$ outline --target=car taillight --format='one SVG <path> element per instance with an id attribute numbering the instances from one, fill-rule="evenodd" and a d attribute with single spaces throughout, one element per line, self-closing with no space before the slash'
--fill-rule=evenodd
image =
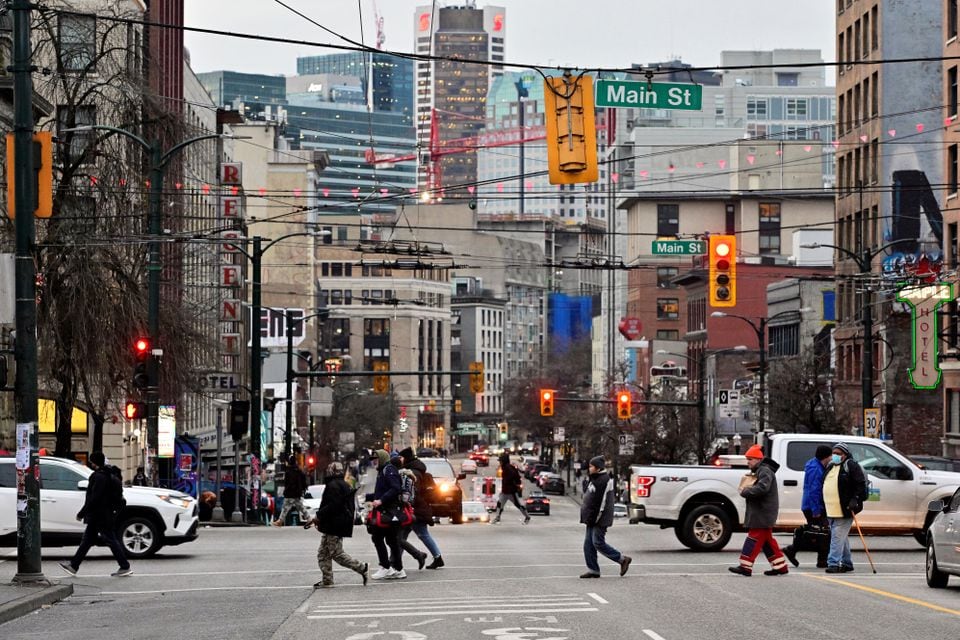
<path id="1" fill-rule="evenodd" d="M 534 501 L 531 499 L 527 499 L 526 502 L 526 504 L 532 504 Z"/>
<path id="2" fill-rule="evenodd" d="M 638 498 L 645 498 L 650 496 L 652 487 L 656 480 L 655 476 L 636 476 L 631 480 L 635 488 L 635 496 Z"/>
<path id="3" fill-rule="evenodd" d="M 544 499 L 542 502 L 545 504 L 550 504 L 550 503 L 549 499 Z"/>

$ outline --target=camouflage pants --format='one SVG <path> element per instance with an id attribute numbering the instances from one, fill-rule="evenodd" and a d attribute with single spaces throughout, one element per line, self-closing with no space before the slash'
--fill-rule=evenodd
<path id="1" fill-rule="evenodd" d="M 342 537 L 323 534 L 317 557 L 319 566 L 321 570 L 324 584 L 333 584 L 333 561 L 362 575 L 365 564 L 349 556 L 343 549 Z"/>
<path id="2" fill-rule="evenodd" d="M 302 498 L 286 498 L 283 502 L 283 506 L 280 515 L 276 518 L 279 522 L 284 523 L 288 514 L 293 510 L 297 510 L 301 523 L 305 523 L 309 519 L 305 507 L 304 507 Z"/>

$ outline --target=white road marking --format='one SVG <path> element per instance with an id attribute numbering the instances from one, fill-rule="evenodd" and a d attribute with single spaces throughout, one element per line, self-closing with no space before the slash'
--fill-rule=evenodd
<path id="1" fill-rule="evenodd" d="M 653 640 L 666 640 L 662 636 L 653 631 L 648 629 L 643 629 L 643 633 Z"/>
<path id="2" fill-rule="evenodd" d="M 536 609 L 523 611 L 491 609 L 467 609 L 444 611 L 432 611 L 431 615 L 464 615 L 487 614 L 512 614 L 521 615 L 529 613 L 560 613 L 583 612 L 595 612 L 600 609 L 593 607 L 590 608 Z M 328 614 L 330 615 L 308 615 L 307 619 L 334 619 L 357 618 L 404 617 L 423 616 L 423 612 L 401 611 L 403 612 Z"/>
<path id="3" fill-rule="evenodd" d="M 519 606 L 543 604 L 550 605 L 570 604 L 587 606 L 593 604 L 580 596 L 566 597 L 560 597 L 549 595 L 540 596 L 512 597 L 480 596 L 460 598 L 445 598 L 441 604 L 436 599 L 411 601 L 407 600 L 390 600 L 372 601 L 362 600 L 331 602 L 326 602 L 316 605 L 317 609 L 329 608 L 338 610 L 355 607 L 368 609 L 372 607 L 383 606 L 389 607 L 396 606 L 416 607 L 459 606 L 478 604 L 485 606 L 502 602 L 515 606 Z"/>
<path id="4" fill-rule="evenodd" d="M 380 612 L 403 611 L 408 611 L 412 608 L 407 604 L 385 605 L 373 607 L 368 605 L 358 604 L 354 605 L 328 604 L 313 608 L 311 614 L 317 614 L 331 612 L 340 612 L 344 613 L 353 612 L 360 613 L 372 611 Z M 474 606 L 489 607 L 500 607 L 512 609 L 541 606 L 576 606 L 583 607 L 589 606 L 593 604 L 585 601 L 557 602 L 546 600 L 540 602 L 512 603 L 506 598 L 499 601 L 493 600 L 479 602 Z M 418 612 L 428 615 L 445 613 L 445 609 L 462 609 L 466 607 L 470 607 L 473 603 L 464 603 L 439 603 L 431 605 L 422 604 L 417 606 Z"/>
<path id="5" fill-rule="evenodd" d="M 609 602 L 596 593 L 588 593 L 587 595 L 589 596 L 601 604 L 609 604 Z"/>
<path id="6" fill-rule="evenodd" d="M 414 627 L 418 627 L 423 626 L 437 622 L 443 621 L 443 618 L 435 618 L 429 620 L 413 623 L 407 626 Z"/>

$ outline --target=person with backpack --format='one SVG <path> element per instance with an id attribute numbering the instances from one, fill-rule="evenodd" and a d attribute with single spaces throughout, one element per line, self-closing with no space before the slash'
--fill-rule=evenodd
<path id="1" fill-rule="evenodd" d="M 386 517 L 400 506 L 401 480 L 398 468 L 394 460 L 399 461 L 399 457 L 392 459 L 386 450 L 380 449 L 375 451 L 377 474 L 374 492 L 366 495 L 374 516 Z M 400 545 L 401 527 L 396 524 L 387 524 L 383 526 L 372 525 L 368 528 L 378 556 L 379 569 L 370 577 L 375 580 L 392 579 L 403 579 L 407 577 L 402 564 L 402 551 Z"/>
<path id="2" fill-rule="evenodd" d="M 333 573 L 333 561 L 361 575 L 363 586 L 367 585 L 369 574 L 368 564 L 358 561 L 347 554 L 343 548 L 343 538 L 352 537 L 354 514 L 356 506 L 355 496 L 356 490 L 351 488 L 344 479 L 343 465 L 339 462 L 331 462 L 326 469 L 325 485 L 320 504 L 314 518 L 304 524 L 304 529 L 314 525 L 322 535 L 321 543 L 317 555 L 318 564 L 322 573 L 322 580 L 314 584 L 314 588 L 329 588 L 334 586 Z"/>
<path id="3" fill-rule="evenodd" d="M 308 515 L 303 503 L 303 496 L 307 488 L 307 482 L 306 475 L 298 468 L 296 457 L 291 455 L 288 460 L 284 478 L 283 501 L 283 506 L 279 517 L 273 522 L 273 526 L 283 527 L 288 514 L 295 508 L 298 512 L 301 524 L 308 520 Z"/>
<path id="4" fill-rule="evenodd" d="M 115 529 L 118 515 L 125 506 L 122 477 L 119 469 L 106 464 L 106 459 L 102 451 L 95 451 L 90 454 L 88 465 L 93 469 L 93 474 L 89 477 L 84 504 L 77 516 L 77 520 L 85 522 L 86 526 L 79 546 L 71 561 L 58 563 L 60 567 L 71 576 L 75 576 L 91 547 L 98 543 L 100 537 L 107 544 L 119 565 L 119 569 L 110 575 L 114 577 L 127 577 L 133 573 L 122 546 L 117 537 Z"/>
<path id="5" fill-rule="evenodd" d="M 509 454 L 505 453 L 499 457 L 501 478 L 501 492 L 498 500 L 497 515 L 491 520 L 491 524 L 499 524 L 505 504 L 510 500 L 524 516 L 523 524 L 528 524 L 531 518 L 525 507 L 519 500 L 517 494 L 523 491 L 522 480 L 519 471 L 511 464 Z"/>
<path id="6" fill-rule="evenodd" d="M 843 442 L 833 445 L 831 460 L 825 474 L 823 485 L 823 498 L 826 514 L 830 524 L 831 538 L 826 570 L 827 573 L 841 573 L 854 571 L 849 540 L 849 535 L 854 516 L 863 509 L 863 504 L 868 496 L 866 478 L 862 468 L 851 456 L 850 448 Z"/>
<path id="7" fill-rule="evenodd" d="M 411 531 L 415 533 L 433 557 L 433 561 L 425 568 L 433 570 L 443 567 L 444 563 L 439 547 L 430 533 L 429 527 L 434 525 L 432 508 L 430 502 L 435 490 L 435 483 L 432 475 L 428 472 L 424 463 L 417 458 L 412 448 L 408 447 L 400 452 L 404 470 L 412 472 L 416 480 L 415 493 L 412 503 L 414 512 L 414 521 L 411 527 L 403 529 L 401 542 L 402 548 L 416 558 L 420 569 L 424 568 L 427 554 L 416 549 L 407 539 Z"/>

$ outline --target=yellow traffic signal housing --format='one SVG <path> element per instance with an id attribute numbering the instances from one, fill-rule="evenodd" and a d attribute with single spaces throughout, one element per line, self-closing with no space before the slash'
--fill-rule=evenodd
<path id="1" fill-rule="evenodd" d="M 53 153 L 52 132 L 44 131 L 33 134 L 33 157 L 35 177 L 37 190 L 34 214 L 36 218 L 50 218 L 52 214 L 53 192 Z M 6 163 L 8 202 L 7 206 L 9 219 L 15 219 L 15 153 L 14 134 L 9 132 L 6 136 Z"/>
<path id="2" fill-rule="evenodd" d="M 549 177 L 550 184 L 568 184 L 594 182 L 598 180 L 598 168 L 593 81 L 588 75 L 575 78 L 567 70 L 562 78 L 545 78 L 544 101 Z"/>
<path id="3" fill-rule="evenodd" d="M 625 420 L 631 418 L 632 414 L 632 397 L 630 391 L 621 391 L 617 393 L 617 413 L 618 419 Z"/>
<path id="4" fill-rule="evenodd" d="M 462 411 L 462 400 L 460 399 L 455 399 L 454 404 L 454 412 L 457 413 L 461 413 Z"/>
<path id="5" fill-rule="evenodd" d="M 373 379 L 373 387 L 374 393 L 381 394 L 388 394 L 390 387 L 389 376 L 385 375 L 375 375 Z M 389 371 L 389 362 L 377 361 L 372 364 L 375 372 L 385 372 Z"/>
<path id="6" fill-rule="evenodd" d="M 550 389 L 540 389 L 540 410 L 541 416 L 554 416 L 554 409 L 555 391 Z"/>
<path id="7" fill-rule="evenodd" d="M 713 307 L 736 307 L 736 237 L 732 235 L 710 235 L 709 240 L 709 304 Z"/>
<path id="8" fill-rule="evenodd" d="M 485 389 L 484 372 L 484 367 L 483 362 L 478 361 L 476 362 L 471 362 L 469 366 L 470 373 L 469 388 L 472 393 L 483 393 Z"/>

